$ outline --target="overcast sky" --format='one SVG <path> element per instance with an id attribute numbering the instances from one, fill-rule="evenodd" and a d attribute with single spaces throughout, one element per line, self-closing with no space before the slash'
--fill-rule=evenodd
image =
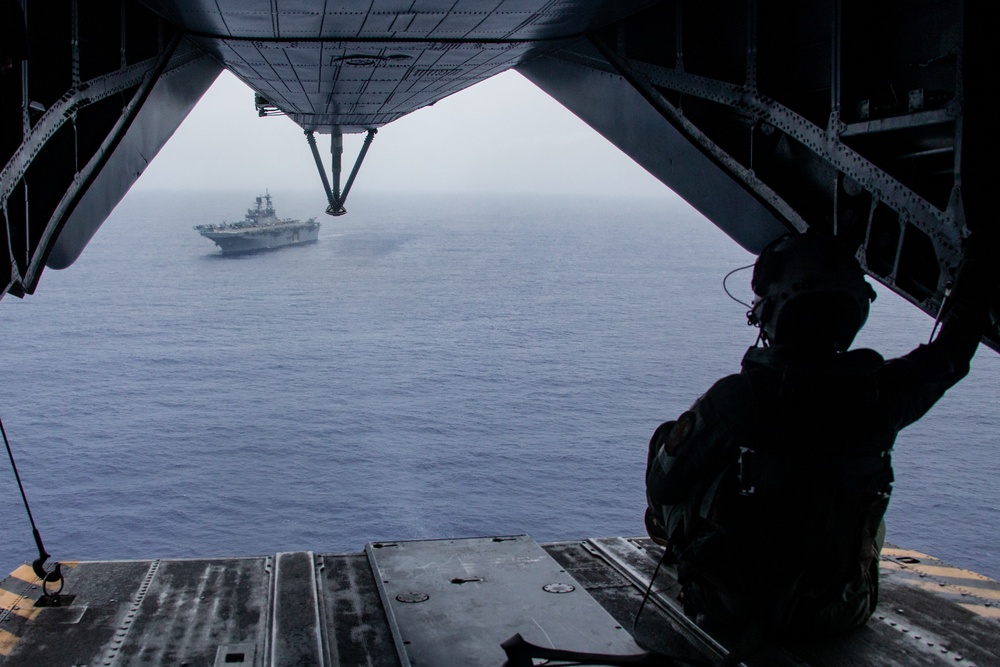
<path id="1" fill-rule="evenodd" d="M 604 193 L 620 196 L 672 196 L 669 190 L 588 126 L 516 72 L 510 71 L 492 78 L 405 117 L 380 129 L 355 185 L 354 192 L 370 191 L 495 192 L 574 194 Z M 284 117 L 257 118 L 252 91 L 232 75 L 224 72 L 140 178 L 136 189 L 286 189 L 323 188 L 301 128 Z M 363 135 L 345 136 L 344 171 L 347 176 L 361 143 Z M 329 137 L 318 135 L 321 151 L 329 166 Z"/>

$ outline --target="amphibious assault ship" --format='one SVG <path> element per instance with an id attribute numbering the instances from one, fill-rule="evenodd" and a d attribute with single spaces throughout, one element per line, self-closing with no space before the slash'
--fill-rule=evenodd
<path id="1" fill-rule="evenodd" d="M 674 0 L 362 0 L 219 3 L 208 0 L 125 0 L 113 3 L 22 0 L 0 4 L 0 244 L 0 296 L 33 294 L 45 268 L 67 269 L 224 67 L 255 91 L 259 116 L 284 115 L 301 127 L 318 166 L 331 215 L 344 214 L 344 201 L 376 129 L 498 73 L 515 69 L 582 119 L 705 215 L 745 250 L 756 253 L 783 233 L 815 229 L 850 242 L 868 274 L 933 318 L 943 306 L 969 234 L 995 232 L 997 122 L 991 97 L 996 71 L 988 4 L 954 0 L 726 0 L 710 3 Z M 526 536 L 369 543 L 361 554 L 286 552 L 258 557 L 66 563 L 54 570 L 36 530 L 39 558 L 0 581 L 0 666 L 18 665 L 434 665 L 531 665 L 544 658 L 511 641 L 516 635 L 546 647 L 617 653 L 636 652 L 635 640 L 705 664 L 739 647 L 739 639 L 707 631 L 684 616 L 672 570 L 654 577 L 661 550 L 647 540 L 611 536 L 541 546 Z M 1000 665 L 1000 584 L 921 553 L 891 548 L 882 552 L 882 598 L 874 618 L 860 631 L 825 641 L 786 636 L 744 662 L 753 666 L 916 665 L 931 667 Z M 367 140 L 342 192 L 340 180 L 344 133 L 367 133 Z M 323 170 L 314 134 L 330 134 L 334 183 Z M 1000 328 L 991 327 L 984 344 L 1000 350 Z M 15 394 L 19 407 L 31 410 L 30 394 Z"/>
<path id="2" fill-rule="evenodd" d="M 248 208 L 243 221 L 215 224 L 198 225 L 194 227 L 201 235 L 215 242 L 221 249 L 223 254 L 245 253 L 271 249 L 289 245 L 315 242 L 318 238 L 320 223 L 313 218 L 303 221 L 277 218 L 270 193 L 256 197 L 255 206 Z"/>

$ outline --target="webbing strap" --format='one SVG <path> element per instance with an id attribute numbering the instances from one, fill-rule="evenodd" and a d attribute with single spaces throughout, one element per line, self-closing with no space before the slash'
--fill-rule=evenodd
<path id="1" fill-rule="evenodd" d="M 577 665 L 588 665 L 654 667 L 681 667 L 693 665 L 708 665 L 708 661 L 680 658 L 655 652 L 627 655 L 619 655 L 581 652 L 538 646 L 528 642 L 518 633 L 502 643 L 501 645 L 507 657 L 504 667 L 533 667 L 535 658 L 548 661 L 557 660 Z"/>

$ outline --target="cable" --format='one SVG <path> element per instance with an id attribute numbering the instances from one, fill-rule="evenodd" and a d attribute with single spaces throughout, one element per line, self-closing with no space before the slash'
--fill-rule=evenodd
<path id="1" fill-rule="evenodd" d="M 728 272 L 722 280 L 722 285 L 726 294 L 733 300 L 749 309 L 752 309 L 752 305 L 744 302 L 738 299 L 728 290 L 726 282 L 730 276 L 739 271 L 745 270 L 754 267 L 753 263 L 748 265 L 739 267 Z"/>
<path id="2" fill-rule="evenodd" d="M 651 593 L 654 582 L 666 558 L 669 547 L 665 547 L 651 578 L 644 594 L 639 608 L 634 619 L 632 627 L 632 636 L 638 644 L 638 638 L 637 629 L 639 620 L 643 610 L 646 605 Z M 648 647 L 639 645 L 649 651 Z"/>
<path id="3" fill-rule="evenodd" d="M 31 526 L 33 535 L 40 557 L 33 562 L 32 567 L 34 572 L 43 582 L 43 591 L 48 594 L 44 587 L 46 583 L 62 581 L 60 566 L 57 562 L 52 572 L 46 572 L 43 566 L 50 556 L 45 549 L 39 532 L 35 523 L 25 491 L 17 468 L 9 441 L 1 417 L 0 420 L 0 429 L 8 455 Z"/>
<path id="4" fill-rule="evenodd" d="M 38 532 L 33 517 L 13 455 L 5 429 L 3 426 L 2 418 L 0 418 L 0 429 L 12 467 L 19 489 L 33 531 L 37 536 Z"/>

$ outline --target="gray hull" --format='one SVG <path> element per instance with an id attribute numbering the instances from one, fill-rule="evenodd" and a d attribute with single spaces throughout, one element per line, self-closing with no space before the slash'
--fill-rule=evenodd
<path id="1" fill-rule="evenodd" d="M 285 246 L 314 242 L 318 239 L 320 224 L 317 222 L 267 226 L 265 227 L 199 232 L 205 237 L 215 242 L 221 249 L 224 254 L 243 253 L 277 248 Z"/>

